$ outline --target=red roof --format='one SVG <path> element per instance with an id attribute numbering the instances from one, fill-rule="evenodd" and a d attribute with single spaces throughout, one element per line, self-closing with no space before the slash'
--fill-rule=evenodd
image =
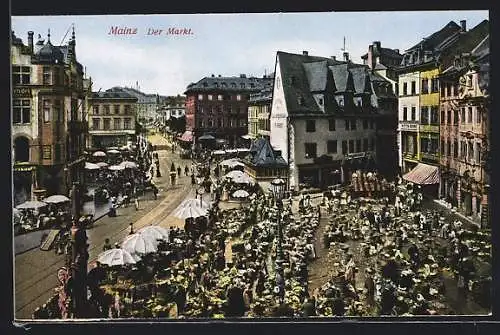
<path id="1" fill-rule="evenodd" d="M 402 178 L 413 183 L 421 185 L 426 185 L 437 184 L 440 180 L 438 167 L 422 163 L 418 163 L 418 165 L 412 170 L 404 175 Z"/>

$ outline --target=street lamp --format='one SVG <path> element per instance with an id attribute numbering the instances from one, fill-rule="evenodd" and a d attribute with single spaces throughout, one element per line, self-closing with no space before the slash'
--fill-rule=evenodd
<path id="1" fill-rule="evenodd" d="M 283 266 L 284 261 L 283 250 L 282 246 L 283 238 L 281 216 L 283 205 L 282 201 L 286 184 L 284 180 L 278 177 L 271 182 L 272 190 L 273 195 L 278 209 L 277 218 L 278 234 L 278 238 L 276 264 L 276 282 L 279 292 L 280 304 L 282 304 L 284 300 L 285 292 L 284 271 Z"/>

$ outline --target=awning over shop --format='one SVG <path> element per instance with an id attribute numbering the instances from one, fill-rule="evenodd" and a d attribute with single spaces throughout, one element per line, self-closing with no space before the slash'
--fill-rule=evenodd
<path id="1" fill-rule="evenodd" d="M 179 138 L 181 141 L 190 142 L 193 140 L 193 136 L 191 131 L 185 131 L 181 137 Z"/>
<path id="2" fill-rule="evenodd" d="M 416 167 L 412 170 L 404 175 L 402 178 L 410 182 L 421 185 L 428 185 L 435 184 L 439 183 L 440 179 L 439 174 L 438 167 L 422 163 L 418 163 Z"/>

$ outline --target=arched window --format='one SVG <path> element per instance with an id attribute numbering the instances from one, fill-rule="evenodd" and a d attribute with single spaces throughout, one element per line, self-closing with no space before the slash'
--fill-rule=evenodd
<path id="1" fill-rule="evenodd" d="M 21 136 L 22 137 L 17 137 L 14 142 L 14 157 L 16 162 L 28 162 L 30 157 L 29 153 L 30 147 L 28 138 Z"/>

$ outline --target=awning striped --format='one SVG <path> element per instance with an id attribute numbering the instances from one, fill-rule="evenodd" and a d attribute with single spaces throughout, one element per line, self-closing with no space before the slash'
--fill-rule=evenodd
<path id="1" fill-rule="evenodd" d="M 437 166 L 434 166 L 422 163 L 418 163 L 416 167 L 412 170 L 404 175 L 403 174 L 403 179 L 404 179 L 413 183 L 421 185 L 427 185 L 436 184 L 440 182 L 439 170 Z"/>

